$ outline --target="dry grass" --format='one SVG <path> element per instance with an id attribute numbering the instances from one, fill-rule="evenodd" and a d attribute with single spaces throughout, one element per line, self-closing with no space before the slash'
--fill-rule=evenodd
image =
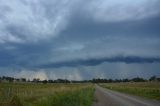
<path id="1" fill-rule="evenodd" d="M 0 83 L 0 105 L 9 106 L 51 106 L 91 106 L 93 97 L 93 85 L 91 84 L 41 84 L 23 83 Z"/>
<path id="2" fill-rule="evenodd" d="M 160 82 L 140 82 L 134 83 L 136 82 L 132 82 L 128 83 L 116 83 L 100 84 L 100 85 L 104 87 L 109 89 L 114 90 L 121 92 L 135 95 L 140 96 L 146 98 L 154 99 L 159 100 L 160 100 Z"/>

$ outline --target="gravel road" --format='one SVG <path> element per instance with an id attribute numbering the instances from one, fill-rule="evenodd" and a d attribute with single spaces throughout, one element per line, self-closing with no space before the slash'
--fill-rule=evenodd
<path id="1" fill-rule="evenodd" d="M 125 94 L 110 90 L 103 88 L 97 85 L 95 85 L 95 92 L 94 99 L 95 97 L 94 101 L 93 106 L 160 106 L 160 101 L 152 100 L 144 99 L 140 97 L 136 96 L 132 96 L 132 95 Z"/>

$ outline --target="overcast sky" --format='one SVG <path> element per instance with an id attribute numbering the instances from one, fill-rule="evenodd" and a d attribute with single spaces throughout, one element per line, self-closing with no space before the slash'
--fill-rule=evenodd
<path id="1" fill-rule="evenodd" d="M 14 0 L 0 0 L 0 76 L 6 75 L 7 76 L 31 78 L 50 79 L 64 78 L 76 80 L 90 79 L 99 77 L 102 78 L 125 78 L 138 77 L 136 76 L 147 78 L 153 75 L 160 76 L 160 0 L 86 0 Z"/>

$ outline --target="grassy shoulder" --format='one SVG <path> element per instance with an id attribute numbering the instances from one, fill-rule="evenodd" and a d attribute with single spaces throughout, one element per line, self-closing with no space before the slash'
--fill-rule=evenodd
<path id="1" fill-rule="evenodd" d="M 129 82 L 131 83 L 113 83 L 101 84 L 99 85 L 105 88 L 121 92 L 130 94 L 143 97 L 146 98 L 158 100 L 160 100 L 160 82 L 141 82 L 143 83 L 139 82 L 137 83 L 133 82 Z"/>
<path id="2" fill-rule="evenodd" d="M 15 83 L 0 83 L 0 105 L 5 106 L 92 106 L 94 91 L 94 89 L 93 84 L 29 84 L 25 83 L 21 84 Z"/>

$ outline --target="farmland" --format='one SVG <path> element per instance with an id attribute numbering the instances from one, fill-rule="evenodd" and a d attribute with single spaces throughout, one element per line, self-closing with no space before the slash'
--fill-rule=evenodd
<path id="1" fill-rule="evenodd" d="M 96 91 L 99 91 L 98 87 L 95 87 L 94 84 L 88 83 L 44 83 L 46 84 L 39 82 L 40 83 L 28 82 L 19 82 L 6 83 L 2 82 L 1 84 L 0 82 L 0 106 L 92 106 L 95 99 L 95 98 L 100 97 L 95 95 L 94 94 L 96 88 Z M 160 99 L 160 82 L 121 82 L 119 83 L 99 83 L 99 85 L 105 88 L 128 94 L 140 96 L 149 99 L 154 99 L 159 101 Z M 117 100 L 115 99 L 112 100 L 110 97 L 99 98 L 103 100 L 105 100 L 109 98 L 114 102 Z M 96 94 L 102 96 L 103 94 L 99 92 L 100 93 Z M 109 92 L 111 91 L 106 91 Z"/>
<path id="2" fill-rule="evenodd" d="M 129 82 L 125 83 L 113 83 L 101 84 L 99 85 L 105 88 L 121 92 L 130 94 L 139 96 L 150 99 L 160 100 L 160 82 Z"/>
<path id="3" fill-rule="evenodd" d="M 93 99 L 94 89 L 93 84 L 54 84 L 28 83 L 0 83 L 0 106 L 91 106 L 93 101 Z"/>

